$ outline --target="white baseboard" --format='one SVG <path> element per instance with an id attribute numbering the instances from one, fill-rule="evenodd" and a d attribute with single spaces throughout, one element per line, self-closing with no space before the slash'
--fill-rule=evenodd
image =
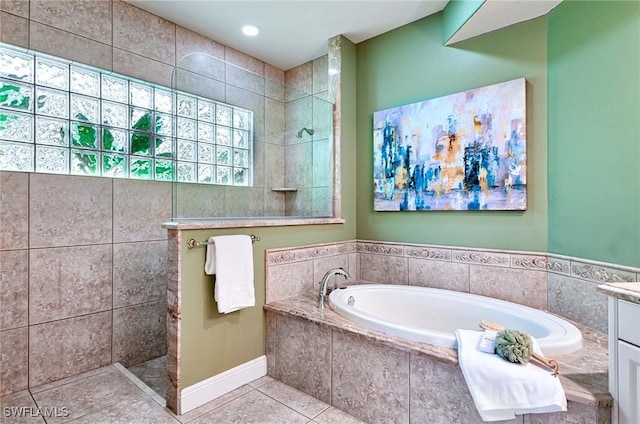
<path id="1" fill-rule="evenodd" d="M 188 387 L 181 391 L 181 414 L 188 412 L 235 389 L 267 374 L 267 364 L 266 357 L 264 355 L 255 359 L 242 364 L 231 369 Z"/>

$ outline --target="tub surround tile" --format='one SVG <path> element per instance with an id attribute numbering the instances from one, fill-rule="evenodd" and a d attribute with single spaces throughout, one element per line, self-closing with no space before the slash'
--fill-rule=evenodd
<path id="1" fill-rule="evenodd" d="M 285 100 L 284 73 L 284 71 L 269 64 L 265 63 L 265 96 L 282 102 Z"/>
<path id="2" fill-rule="evenodd" d="M 0 28 L 0 41 L 4 43 L 15 45 L 20 47 L 29 48 L 29 20 L 21 17 L 4 12 L 0 12 L 0 21 L 2 24 Z"/>
<path id="3" fill-rule="evenodd" d="M 154 83 L 167 87 L 171 87 L 172 81 L 173 66 L 167 64 L 159 61 L 147 58 L 143 56 L 113 47 L 113 71 L 122 74 Z"/>
<path id="4" fill-rule="evenodd" d="M 24 249 L 28 247 L 29 222 L 29 217 L 28 213 L 29 207 L 29 173 L 8 172 L 4 171 L 0 173 L 0 220 L 3 224 L 0 233 L 0 250 L 15 249 Z"/>
<path id="5" fill-rule="evenodd" d="M 557 273 L 567 274 L 570 273 L 570 265 L 569 261 L 559 260 L 560 259 L 555 260 L 543 255 L 537 255 L 511 254 L 511 268 L 519 268 L 533 270 L 553 271 Z"/>
<path id="6" fill-rule="evenodd" d="M 302 261 L 324 257 L 355 253 L 355 243 L 351 242 L 344 242 L 342 243 L 332 243 L 320 244 L 312 246 L 301 246 L 296 248 L 274 249 L 270 249 L 266 251 L 268 266 L 292 262 Z"/>
<path id="7" fill-rule="evenodd" d="M 334 330 L 347 331 L 363 337 L 376 343 L 407 351 L 415 350 L 442 362 L 457 364 L 457 354 L 454 349 L 417 342 L 393 336 L 377 331 L 347 320 L 328 308 L 321 310 L 317 307 L 318 302 L 316 296 L 308 295 L 301 295 L 272 303 L 268 303 L 264 306 L 264 310 L 282 315 L 298 317 L 313 323 L 325 325 Z"/>
<path id="8" fill-rule="evenodd" d="M 99 367 L 111 364 L 111 340 L 112 334 L 111 311 L 30 326 L 29 330 L 29 386 L 34 386 L 50 382 Z"/>
<path id="9" fill-rule="evenodd" d="M 111 179 L 91 177 L 80 177 L 64 175 L 30 174 L 30 201 L 29 214 L 30 224 L 29 239 L 31 248 L 83 245 L 106 243 L 112 243 L 112 194 Z"/>
<path id="10" fill-rule="evenodd" d="M 394 349 L 387 346 L 373 344 L 353 335 L 335 331 L 333 335 L 332 388 L 331 400 L 332 405 L 370 424 L 383 423 L 409 423 L 409 353 Z"/>
<path id="11" fill-rule="evenodd" d="M 176 185 L 174 194 L 176 198 L 177 212 L 177 217 L 200 217 L 211 216 L 211 210 L 223 216 L 225 197 L 225 187 L 221 186 L 211 186 L 200 184 L 193 184 L 181 183 Z"/>
<path id="12" fill-rule="evenodd" d="M 175 52 L 176 40 L 176 25 L 164 19 L 121 1 L 113 1 L 113 47 L 129 51 L 173 66 L 176 62 Z M 137 23 L 132 26 L 132 22 Z"/>
<path id="13" fill-rule="evenodd" d="M 24 0 L 0 0 L 0 10 L 15 15 L 25 18 L 29 19 L 29 2 Z"/>
<path id="14" fill-rule="evenodd" d="M 410 395 L 411 403 L 409 407 L 411 422 L 425 422 L 436 424 L 462 423 L 469 424 L 479 424 L 483 422 L 475 406 L 467 385 L 458 365 L 441 364 L 437 363 L 431 358 L 411 352 L 410 379 Z M 522 423 L 522 416 L 513 420 L 499 421 L 506 423 Z M 448 390 L 442 390 L 444 386 Z"/>
<path id="15" fill-rule="evenodd" d="M 159 241 L 113 244 L 113 307 L 118 308 L 131 305 L 166 299 L 166 285 L 167 241 Z"/>
<path id="16" fill-rule="evenodd" d="M 259 143 L 265 141 L 265 99 L 263 95 L 260 95 L 242 88 L 226 85 L 226 101 L 231 104 L 253 111 L 253 118 L 254 140 Z"/>
<path id="17" fill-rule="evenodd" d="M 341 267 L 349 272 L 349 255 L 340 255 L 338 256 L 331 256 L 319 258 L 313 260 L 314 272 L 313 279 L 314 285 L 314 289 L 319 290 L 319 284 L 326 273 L 331 269 L 337 268 Z M 354 279 L 355 275 L 351 275 L 351 279 L 346 279 L 342 276 L 336 275 L 329 280 L 329 287 L 333 288 L 335 284 L 341 287 L 350 284 L 350 280 Z"/>
<path id="18" fill-rule="evenodd" d="M 284 187 L 284 147 L 281 145 L 269 143 L 265 143 L 264 148 L 265 164 L 271 164 L 278 171 L 271 172 L 269 171 L 265 172 L 264 179 L 266 189 L 271 195 L 284 196 L 284 193 L 275 193 L 271 192 L 271 188 Z M 278 204 L 281 208 L 283 202 L 279 200 Z"/>
<path id="19" fill-rule="evenodd" d="M 112 50 L 111 46 L 94 40 L 37 22 L 32 20 L 29 26 L 29 48 L 35 50 L 64 58 L 107 70 L 112 70 Z M 57 3 L 55 2 L 45 2 L 48 3 Z"/>
<path id="20" fill-rule="evenodd" d="M 0 251 L 0 331 L 19 327 L 28 326 L 28 250 L 16 250 L 14 251 Z"/>
<path id="21" fill-rule="evenodd" d="M 30 19 L 65 31 L 91 39 L 106 44 L 111 44 L 112 40 L 112 6 L 110 1 L 87 2 L 85 1 L 61 1 L 39 0 L 30 0 Z"/>
<path id="22" fill-rule="evenodd" d="M 306 142 L 286 146 L 285 151 L 285 185 L 288 187 L 294 187 L 298 188 L 300 193 L 300 188 L 309 188 L 312 184 L 312 172 L 309 172 L 312 167 L 311 161 L 313 149 L 312 143 Z"/>
<path id="23" fill-rule="evenodd" d="M 161 240 L 167 238 L 166 230 L 162 228 L 162 223 L 171 220 L 171 183 L 113 179 L 113 205 L 114 215 L 113 220 L 114 242 Z"/>
<path id="24" fill-rule="evenodd" d="M 452 263 L 434 260 L 423 260 L 410 258 L 408 261 L 408 285 L 437 288 L 465 292 L 469 292 L 469 264 Z"/>
<path id="25" fill-rule="evenodd" d="M 608 332 L 608 309 L 607 296 L 597 291 L 597 284 L 579 279 L 553 274 L 548 275 L 548 311 L 555 313 L 581 323 L 604 333 Z"/>
<path id="26" fill-rule="evenodd" d="M 265 423 L 280 424 L 301 424 L 306 423 L 310 420 L 303 415 L 296 412 L 264 394 L 256 390 L 254 390 L 192 421 L 193 424 L 216 424 L 220 423 L 233 424 L 261 424 Z"/>
<path id="27" fill-rule="evenodd" d="M 34 324 L 78 316 L 108 310 L 112 308 L 112 258 L 111 245 L 95 245 L 91 246 L 50 248 L 44 249 L 32 249 L 29 256 L 29 323 Z"/>
<path id="28" fill-rule="evenodd" d="M 139 396 L 142 392 L 126 377 L 114 368 L 108 371 L 79 380 L 74 383 L 61 386 L 34 394 L 34 398 L 39 407 L 44 408 L 60 407 L 62 405 L 68 407 L 69 417 L 54 417 L 48 418 L 47 423 L 58 423 L 76 419 Z"/>
<path id="29" fill-rule="evenodd" d="M 0 338 L 2 341 L 0 344 L 0 396 L 16 392 L 28 388 L 28 327 L 23 327 L 0 332 Z"/>
<path id="30" fill-rule="evenodd" d="M 113 326 L 114 330 L 113 347 L 113 362 L 120 362 L 126 367 L 144 362 L 157 357 L 165 355 L 167 351 L 166 326 L 166 301 L 162 300 L 144 304 L 131 306 L 113 310 Z"/>
<path id="31" fill-rule="evenodd" d="M 292 263 L 285 263 L 281 265 L 269 266 L 266 271 L 266 303 L 272 302 L 304 293 L 312 293 L 314 289 L 313 280 L 313 261 L 309 260 L 307 261 Z"/>
<path id="32" fill-rule="evenodd" d="M 297 390 L 279 381 L 275 380 L 258 387 L 257 390 L 309 418 L 315 417 L 327 409 L 331 405 L 321 401 L 314 397 Z"/>
<path id="33" fill-rule="evenodd" d="M 265 121 L 266 125 L 265 130 L 265 142 L 280 145 L 284 145 L 285 117 L 285 106 L 283 102 L 266 97 L 265 100 Z"/>
<path id="34" fill-rule="evenodd" d="M 547 275 L 545 272 L 514 269 L 506 269 L 489 266 L 470 265 L 470 293 L 501 299 L 538 309 L 547 310 Z"/>
<path id="35" fill-rule="evenodd" d="M 331 402 L 331 385 L 332 377 L 329 365 L 332 361 L 331 354 L 331 329 L 320 325 L 285 316 L 277 315 L 277 336 L 276 359 L 276 378 L 289 385 L 327 403 Z"/>
<path id="36" fill-rule="evenodd" d="M 524 416 L 524 424 L 578 424 L 582 423 L 603 424 L 611 424 L 611 408 L 595 408 L 568 400 L 567 405 L 567 411 L 550 414 L 528 414 Z"/>
<path id="37" fill-rule="evenodd" d="M 408 259 L 403 257 L 366 254 L 362 253 L 360 256 L 360 279 L 377 283 L 398 284 L 408 284 Z"/>

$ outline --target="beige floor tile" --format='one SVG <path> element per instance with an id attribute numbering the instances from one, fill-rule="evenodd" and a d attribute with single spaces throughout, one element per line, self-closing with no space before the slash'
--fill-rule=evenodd
<path id="1" fill-rule="evenodd" d="M 261 392 L 294 410 L 299 413 L 304 415 L 309 418 L 313 418 L 327 409 L 330 405 L 279 381 L 275 380 L 256 388 Z"/>
<path id="2" fill-rule="evenodd" d="M 3 424 L 44 424 L 45 422 L 41 415 L 39 413 L 37 406 L 28 391 L 24 390 L 4 397 L 0 400 L 1 411 L 0 412 L 0 422 Z M 64 414 L 64 410 L 60 410 L 59 413 Z"/>
<path id="3" fill-rule="evenodd" d="M 179 423 L 169 412 L 145 395 L 139 397 L 125 400 L 114 405 L 83 416 L 70 422 L 74 424 L 147 424 L 151 423 L 156 424 L 177 424 Z"/>
<path id="4" fill-rule="evenodd" d="M 263 376 L 253 381 L 248 383 L 248 386 L 255 388 L 257 388 L 263 385 L 277 380 L 269 376 Z"/>
<path id="5" fill-rule="evenodd" d="M 223 406 L 193 421 L 192 424 L 267 424 L 306 424 L 310 419 L 298 413 L 278 402 L 266 395 L 258 391 L 251 391 L 251 392 L 230 402 Z"/>
<path id="6" fill-rule="evenodd" d="M 142 396 L 143 392 L 130 380 L 117 369 L 113 368 L 105 372 L 71 383 L 34 394 L 34 398 L 39 408 L 68 408 L 68 417 L 54 417 L 47 420 L 49 424 L 55 424 L 73 420 L 132 398 Z"/>
<path id="7" fill-rule="evenodd" d="M 314 418 L 314 422 L 320 424 L 366 424 L 365 422 L 358 419 L 334 407 L 330 407 L 318 416 Z"/>
<path id="8" fill-rule="evenodd" d="M 183 423 L 188 423 L 232 401 L 237 398 L 246 394 L 253 390 L 251 387 L 245 385 L 207 403 L 184 414 L 177 418 Z"/>

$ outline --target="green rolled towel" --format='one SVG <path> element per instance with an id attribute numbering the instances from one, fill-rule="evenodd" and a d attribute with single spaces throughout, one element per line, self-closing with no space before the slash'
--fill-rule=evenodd
<path id="1" fill-rule="evenodd" d="M 495 340 L 496 353 L 505 360 L 515 363 L 526 364 L 531 358 L 533 351 L 531 338 L 529 335 L 516 330 L 503 330 L 498 333 Z"/>

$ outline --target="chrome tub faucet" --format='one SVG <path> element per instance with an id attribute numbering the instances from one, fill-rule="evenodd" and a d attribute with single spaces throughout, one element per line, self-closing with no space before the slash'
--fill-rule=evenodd
<path id="1" fill-rule="evenodd" d="M 325 305 L 325 301 L 330 292 L 339 288 L 338 282 L 334 279 L 334 288 L 332 289 L 328 288 L 328 283 L 331 277 L 335 275 L 341 275 L 346 279 L 350 278 L 350 274 L 343 268 L 340 267 L 331 269 L 324 275 L 320 283 L 319 301 L 318 306 L 320 309 L 324 309 Z"/>

